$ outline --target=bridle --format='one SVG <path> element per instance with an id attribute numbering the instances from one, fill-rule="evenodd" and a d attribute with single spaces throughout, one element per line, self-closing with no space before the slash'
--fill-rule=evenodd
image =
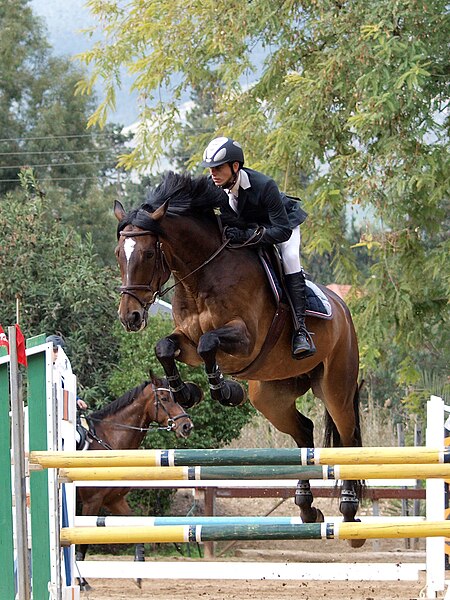
<path id="1" fill-rule="evenodd" d="M 229 245 L 229 240 L 225 240 L 221 245 L 210 257 L 189 273 L 183 277 L 179 279 L 172 285 L 162 290 L 161 288 L 162 284 L 159 282 L 156 290 L 149 301 L 145 302 L 140 299 L 138 295 L 133 292 L 138 291 L 152 292 L 154 288 L 149 284 L 138 284 L 123 286 L 117 288 L 121 295 L 128 295 L 135 299 L 140 305 L 144 312 L 144 319 L 147 318 L 149 307 L 155 302 L 158 297 L 161 298 L 183 281 L 204 267 L 208 264 Z M 170 270 L 159 240 L 158 240 L 155 247 L 156 255 L 153 271 L 150 278 L 150 282 L 152 281 L 158 266 L 162 272 L 166 269 Z M 144 231 L 121 231 L 119 235 L 128 238 L 138 237 L 146 235 L 154 235 L 153 232 L 142 230 Z"/>
<path id="2" fill-rule="evenodd" d="M 123 286 L 123 285 L 117 288 L 121 295 L 125 294 L 130 296 L 138 302 L 143 309 L 144 313 L 144 318 L 146 319 L 149 307 L 153 304 L 158 296 L 162 296 L 166 291 L 162 293 L 160 291 L 161 284 L 159 283 L 158 288 L 153 294 L 151 299 L 144 303 L 134 291 L 139 291 L 152 292 L 153 290 L 150 284 L 138 284 Z M 152 280 L 159 266 L 162 272 L 168 267 L 159 239 L 156 243 L 155 248 L 156 254 L 153 271 L 150 278 L 150 283 Z M 143 230 L 144 231 L 121 231 L 120 236 L 127 238 L 139 237 L 146 235 L 154 235 L 152 232 Z"/>
<path id="3" fill-rule="evenodd" d="M 165 387 L 157 387 L 153 384 L 151 384 L 155 395 L 155 414 L 154 423 L 145 428 L 128 425 L 118 422 L 108 421 L 108 424 L 118 429 L 134 430 L 141 432 L 148 432 L 153 430 L 158 431 L 175 431 L 177 420 L 184 418 L 190 419 L 189 415 L 184 411 L 174 417 L 170 417 L 168 411 L 160 397 L 158 392 L 168 392 L 172 398 L 172 393 L 170 389 Z M 89 431 L 90 436 L 101 445 L 107 449 L 111 450 L 112 448 L 107 442 L 97 437 L 94 431 Z M 161 408 L 168 418 L 167 421 L 167 425 L 163 427 L 159 425 L 158 418 L 158 411 Z M 87 421 L 97 422 L 101 422 L 103 419 L 87 416 Z"/>

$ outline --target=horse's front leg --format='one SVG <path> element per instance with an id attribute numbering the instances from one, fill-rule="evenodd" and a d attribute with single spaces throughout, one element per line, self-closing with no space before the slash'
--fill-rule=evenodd
<path id="1" fill-rule="evenodd" d="M 216 357 L 218 350 L 235 355 L 241 354 L 245 355 L 249 353 L 248 333 L 245 325 L 238 322 L 234 322 L 223 327 L 206 333 L 201 336 L 197 350 L 205 364 L 205 369 L 208 379 L 211 396 L 214 400 L 225 406 L 239 406 L 246 401 L 246 393 L 244 388 L 238 381 L 225 379 L 216 361 Z"/>
<path id="2" fill-rule="evenodd" d="M 162 339 L 155 345 L 155 353 L 164 370 L 168 382 L 169 388 L 173 395 L 175 401 L 183 407 L 188 409 L 193 407 L 201 401 L 203 397 L 203 393 L 200 387 L 191 382 L 183 382 L 183 381 L 176 365 L 175 358 L 180 353 L 180 340 L 177 334 L 172 335 Z"/>

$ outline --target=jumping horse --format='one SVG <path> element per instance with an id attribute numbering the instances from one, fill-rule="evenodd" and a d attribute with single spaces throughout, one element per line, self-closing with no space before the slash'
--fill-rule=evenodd
<path id="1" fill-rule="evenodd" d="M 166 380 L 157 377 L 151 372 L 151 379 L 132 389 L 116 400 L 102 408 L 89 414 L 86 418 L 89 426 L 88 437 L 91 441 L 88 450 L 138 449 L 148 431 L 154 429 L 172 431 L 180 438 L 188 438 L 193 428 L 193 423 L 185 411 L 175 400 L 168 387 Z M 130 487 L 84 487 L 77 487 L 77 500 L 82 503 L 81 515 L 86 516 L 97 516 L 102 507 L 115 516 L 131 516 L 133 513 L 125 497 L 130 491 Z M 144 561 L 144 544 L 136 544 L 135 560 Z M 89 545 L 82 545 L 78 549 L 76 559 L 83 561 Z M 84 579 L 80 585 L 85 590 L 90 588 Z M 137 580 L 139 587 L 141 582 Z"/>
<path id="2" fill-rule="evenodd" d="M 126 331 L 140 331 L 147 325 L 149 306 L 170 289 L 174 289 L 172 306 L 175 328 L 171 334 L 157 342 L 155 350 L 176 400 L 184 407 L 191 406 L 200 400 L 199 390 L 191 383 L 182 381 L 174 359 L 191 366 L 204 365 L 212 398 L 225 405 L 236 406 L 246 400 L 239 378 L 249 381 L 249 400 L 280 431 L 290 435 L 299 447 L 314 447 L 313 422 L 296 409 L 296 399 L 310 389 L 325 405 L 326 432 L 324 446 L 361 446 L 358 375 L 359 358 L 356 334 L 349 310 L 341 298 L 326 288 L 319 286 L 325 293 L 332 308 L 332 319 L 307 318 L 307 329 L 313 333 L 317 353 L 300 361 L 291 357 L 292 319 L 286 319 L 274 342 L 267 344 L 268 332 L 272 332 L 280 306 L 276 301 L 257 252 L 249 248 L 234 248 L 225 240 L 217 208 L 223 201 L 224 191 L 212 185 L 206 177 L 192 178 L 188 175 L 168 172 L 156 189 L 151 190 L 142 206 L 127 213 L 117 200 L 113 209 L 119 222 L 116 255 L 121 274 L 119 318 Z M 321 522 L 324 518 L 322 512 L 313 506 L 313 495 L 308 481 L 298 482 L 295 497 L 303 522 Z M 340 509 L 345 521 L 355 521 L 361 490 L 361 482 L 343 481 L 341 487 Z M 175 285 L 162 289 L 172 273 Z M 364 541 L 354 540 L 352 546 L 360 546 Z M 224 374 L 232 375 L 233 379 L 225 379 Z"/>

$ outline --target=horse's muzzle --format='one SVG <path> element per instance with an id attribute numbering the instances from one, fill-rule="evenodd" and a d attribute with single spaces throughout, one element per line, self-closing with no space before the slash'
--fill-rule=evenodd
<path id="1" fill-rule="evenodd" d="M 140 310 L 135 310 L 130 312 L 124 317 L 119 313 L 119 319 L 122 325 L 127 332 L 136 332 L 140 331 L 146 327 L 147 323 L 146 313 L 142 313 Z"/>
<path id="2" fill-rule="evenodd" d="M 193 423 L 190 421 L 186 421 L 181 424 L 175 428 L 175 432 L 178 438 L 179 437 L 185 439 L 187 439 L 190 435 L 194 427 Z"/>

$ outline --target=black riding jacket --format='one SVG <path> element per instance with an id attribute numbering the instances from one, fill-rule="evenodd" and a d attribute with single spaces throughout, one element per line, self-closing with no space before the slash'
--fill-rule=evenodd
<path id="1" fill-rule="evenodd" d="M 273 179 L 257 171 L 245 168 L 251 186 L 246 189 L 240 186 L 237 200 L 237 216 L 241 227 L 253 227 L 262 226 L 266 229 L 262 241 L 273 244 L 281 243 L 288 240 L 292 230 L 303 222 L 307 215 L 300 206 L 299 202 L 280 192 L 277 185 Z M 228 197 L 225 193 L 221 212 L 226 222 L 228 216 L 232 220 L 236 214 L 228 202 Z"/>

